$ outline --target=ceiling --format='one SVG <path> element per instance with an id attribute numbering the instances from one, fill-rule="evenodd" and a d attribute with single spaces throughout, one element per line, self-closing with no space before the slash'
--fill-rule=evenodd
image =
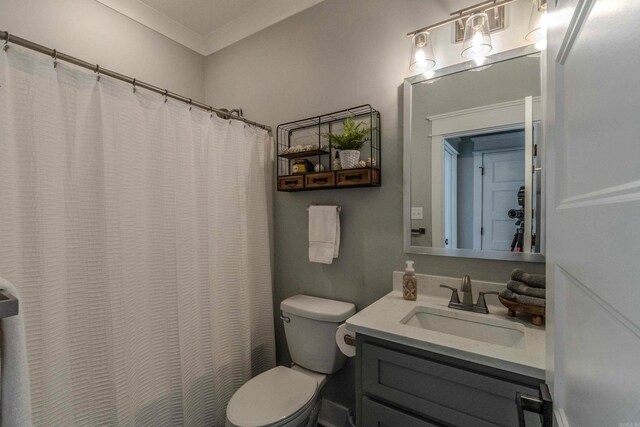
<path id="1" fill-rule="evenodd" d="M 284 19 L 323 1 L 321 0 L 95 0 L 203 55 L 209 55 Z"/>

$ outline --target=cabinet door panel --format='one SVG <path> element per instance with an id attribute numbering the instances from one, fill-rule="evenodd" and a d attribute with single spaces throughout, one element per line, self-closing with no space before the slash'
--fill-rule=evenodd
<path id="1" fill-rule="evenodd" d="M 518 424 L 515 400 L 516 391 L 537 396 L 537 390 L 532 386 L 511 382 L 437 361 L 419 357 L 366 343 L 364 342 L 362 356 L 362 387 L 364 393 L 430 418 L 460 426 L 513 426 Z M 527 427 L 540 425 L 536 416 L 527 420 Z"/>
<path id="2" fill-rule="evenodd" d="M 369 399 L 365 397 L 362 402 L 363 406 L 363 414 L 362 427 L 395 427 L 399 426 L 408 427 L 439 427 L 439 424 L 434 424 L 419 418 L 413 416 L 399 410 Z"/>

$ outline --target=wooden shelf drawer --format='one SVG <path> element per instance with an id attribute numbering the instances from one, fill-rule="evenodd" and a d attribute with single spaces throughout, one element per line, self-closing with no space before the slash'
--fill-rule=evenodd
<path id="1" fill-rule="evenodd" d="M 336 176 L 337 186 L 351 186 L 379 184 L 379 173 L 378 169 L 364 168 L 362 169 L 351 169 L 336 171 Z"/>
<path id="2" fill-rule="evenodd" d="M 298 176 L 284 176 L 278 178 L 278 189 L 281 190 L 287 191 L 300 190 L 304 189 L 304 175 Z"/>
<path id="3" fill-rule="evenodd" d="M 322 172 L 318 173 L 309 174 L 305 175 L 305 188 L 312 188 L 331 187 L 335 186 L 335 172 Z"/>

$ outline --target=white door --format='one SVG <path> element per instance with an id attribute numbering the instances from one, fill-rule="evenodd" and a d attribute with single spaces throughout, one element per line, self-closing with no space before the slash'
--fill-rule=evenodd
<path id="1" fill-rule="evenodd" d="M 444 147 L 444 238 L 444 248 L 457 248 L 457 163 L 459 154 L 449 143 L 445 142 Z"/>
<path id="2" fill-rule="evenodd" d="M 524 149 L 503 151 L 487 152 L 482 154 L 483 169 L 482 182 L 482 250 L 509 251 L 515 233 L 517 229 L 516 220 L 509 218 L 508 211 L 512 209 L 518 209 L 517 196 L 519 188 L 524 185 Z"/>
<path id="3" fill-rule="evenodd" d="M 553 391 L 555 417 L 559 425 L 631 427 L 640 426 L 640 79 L 640 0 L 549 0 L 549 41 L 546 60 L 546 98 L 545 127 L 547 182 L 547 224 L 546 243 L 548 290 L 553 296 L 547 307 L 547 350 L 548 380 Z"/>

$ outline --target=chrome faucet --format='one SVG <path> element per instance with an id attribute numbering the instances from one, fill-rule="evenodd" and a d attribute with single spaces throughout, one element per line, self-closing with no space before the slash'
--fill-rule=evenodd
<path id="1" fill-rule="evenodd" d="M 479 292 L 478 300 L 476 304 L 473 303 L 472 286 L 469 275 L 465 275 L 462 281 L 460 290 L 463 294 L 462 302 L 460 302 L 457 289 L 446 285 L 439 285 L 443 288 L 450 289 L 452 293 L 448 306 L 450 308 L 481 313 L 488 314 L 489 312 L 486 304 L 485 295 L 492 294 L 498 295 L 497 291 Z"/>

